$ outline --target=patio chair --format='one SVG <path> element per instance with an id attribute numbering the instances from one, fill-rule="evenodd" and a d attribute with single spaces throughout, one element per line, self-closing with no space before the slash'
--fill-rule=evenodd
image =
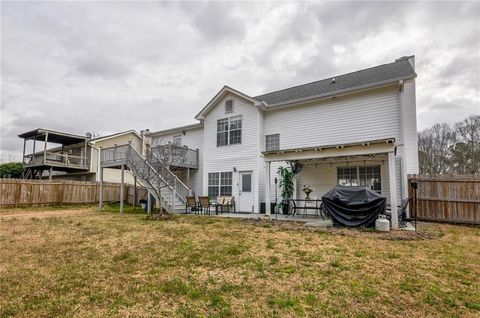
<path id="1" fill-rule="evenodd" d="M 233 208 L 233 212 L 235 212 L 235 200 L 233 196 L 221 196 L 217 198 L 217 203 L 221 208 L 221 213 L 225 212 L 224 211 L 223 207 L 227 207 L 227 211 L 229 214 L 231 206 Z"/>
<path id="2" fill-rule="evenodd" d="M 194 196 L 187 196 L 186 198 L 185 209 L 185 213 L 188 213 L 188 208 L 190 208 L 190 213 L 194 212 L 196 215 L 201 210 L 198 202 L 196 201 Z"/>
<path id="3" fill-rule="evenodd" d="M 398 217 L 399 227 L 402 228 L 407 227 L 407 223 L 406 225 L 407 219 L 407 209 L 409 202 L 409 200 L 410 199 L 406 198 L 402 200 L 401 206 L 398 206 Z M 391 220 L 391 207 L 387 207 L 386 211 L 387 219 Z"/>
<path id="4" fill-rule="evenodd" d="M 208 196 L 199 196 L 199 205 L 200 211 L 201 213 L 210 215 L 210 202 Z"/>

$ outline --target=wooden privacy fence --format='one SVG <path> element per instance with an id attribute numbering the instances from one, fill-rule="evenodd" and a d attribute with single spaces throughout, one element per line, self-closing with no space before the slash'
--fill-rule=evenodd
<path id="1" fill-rule="evenodd" d="M 88 204 L 99 202 L 100 185 L 98 182 L 66 181 L 31 180 L 13 179 L 0 179 L 0 207 L 11 207 L 60 204 Z M 103 198 L 104 202 L 114 202 L 120 200 L 120 184 L 114 183 L 104 183 L 103 190 Z M 125 184 L 125 198 L 127 203 L 133 204 L 135 191 L 134 186 Z M 146 197 L 147 190 L 145 188 L 137 187 L 137 201 Z"/>
<path id="2" fill-rule="evenodd" d="M 446 222 L 470 224 L 480 225 L 480 177 L 460 177 L 409 175 L 409 197 L 412 198 L 414 191 L 411 185 L 411 180 L 416 180 L 418 184 L 417 195 L 417 218 L 420 220 Z"/>

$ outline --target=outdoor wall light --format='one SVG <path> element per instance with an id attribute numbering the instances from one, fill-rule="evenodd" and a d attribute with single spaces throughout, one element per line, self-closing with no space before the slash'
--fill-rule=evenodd
<path id="1" fill-rule="evenodd" d="M 233 172 L 237 172 L 237 168 L 235 167 L 233 167 Z"/>

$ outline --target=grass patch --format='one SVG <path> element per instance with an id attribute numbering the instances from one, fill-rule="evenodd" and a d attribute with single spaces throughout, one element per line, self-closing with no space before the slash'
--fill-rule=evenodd
<path id="1" fill-rule="evenodd" d="M 250 224 L 240 220 L 188 215 L 177 216 L 165 221 L 149 221 L 140 209 L 119 214 L 117 205 L 110 205 L 104 210 L 112 213 L 97 212 L 96 208 L 80 207 L 76 209 L 13 209 L 0 212 L 0 317 L 110 316 L 223 317 L 404 317 L 434 316 L 439 317 L 477 317 L 480 312 L 480 228 L 424 223 L 419 224 L 420 239 L 396 240 L 398 233 L 380 234 L 365 229 L 355 230 L 330 229 L 319 232 L 287 230 L 277 225 Z"/>

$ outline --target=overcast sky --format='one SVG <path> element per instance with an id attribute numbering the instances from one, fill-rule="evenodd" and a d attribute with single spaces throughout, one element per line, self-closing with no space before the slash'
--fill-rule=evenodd
<path id="1" fill-rule="evenodd" d="M 100 2 L 9 2 L 1 1 L 1 159 L 20 159 L 23 144 L 16 134 L 40 127 L 81 134 L 87 131 L 102 135 L 129 129 L 160 130 L 194 122 L 194 116 L 223 85 L 229 85 L 251 96 L 385 63 L 389 63 L 404 55 L 416 54 L 418 128 L 423 129 L 437 122 L 453 123 L 473 114 L 480 114 L 480 6 L 478 2 L 382 2 L 250 3 L 218 2 L 208 3 Z"/>

